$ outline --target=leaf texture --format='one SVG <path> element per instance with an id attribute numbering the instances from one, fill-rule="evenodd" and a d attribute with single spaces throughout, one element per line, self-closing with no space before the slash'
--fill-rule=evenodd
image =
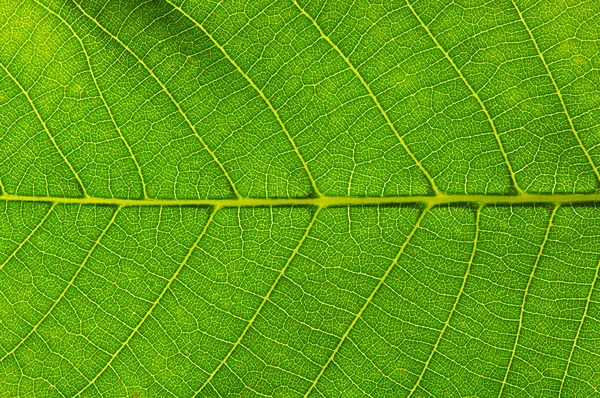
<path id="1" fill-rule="evenodd" d="M 345 0 L 209 1 L 187 0 L 3 0 L 0 4 L 0 397 L 224 397 L 228 396 L 393 397 L 521 397 L 586 397 L 600 395 L 600 3 L 591 0 L 389 1 Z"/>

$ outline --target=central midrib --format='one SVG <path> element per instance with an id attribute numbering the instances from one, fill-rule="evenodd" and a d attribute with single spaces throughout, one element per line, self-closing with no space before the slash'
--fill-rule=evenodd
<path id="1" fill-rule="evenodd" d="M 400 196 L 378 197 L 336 197 L 324 196 L 316 198 L 274 198 L 182 199 L 129 199 L 88 197 L 82 198 L 25 196 L 4 194 L 0 196 L 0 201 L 47 202 L 61 204 L 85 204 L 131 206 L 206 206 L 229 207 L 280 206 L 298 206 L 307 205 L 324 207 L 331 206 L 374 205 L 420 203 L 433 206 L 443 204 L 462 203 L 487 204 L 567 204 L 591 202 L 600 202 L 600 193 L 592 194 L 532 194 L 510 195 L 483 195 L 479 194 L 467 195 L 445 194 L 430 196 Z"/>

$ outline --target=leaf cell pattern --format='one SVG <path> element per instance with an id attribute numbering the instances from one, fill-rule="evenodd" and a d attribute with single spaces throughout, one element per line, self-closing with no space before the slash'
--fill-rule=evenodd
<path id="1" fill-rule="evenodd" d="M 208 1 L 186 0 L 6 0 L 0 6 L 0 396 L 81 397 L 104 396 L 158 397 L 293 396 L 327 397 L 600 396 L 600 290 L 600 2 L 588 0 L 388 1 L 346 0 Z"/>

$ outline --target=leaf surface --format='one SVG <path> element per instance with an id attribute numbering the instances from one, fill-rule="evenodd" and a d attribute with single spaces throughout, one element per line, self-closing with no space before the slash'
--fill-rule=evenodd
<path id="1" fill-rule="evenodd" d="M 352 1 L 42 0 L 7 0 L 0 3 L 0 396 L 86 397 L 99 396 L 140 397 L 309 396 L 313 397 L 596 396 L 600 385 L 600 206 L 600 4 L 596 1 Z"/>

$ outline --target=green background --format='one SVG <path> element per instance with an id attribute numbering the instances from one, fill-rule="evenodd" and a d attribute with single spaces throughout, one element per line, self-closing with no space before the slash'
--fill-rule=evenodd
<path id="1" fill-rule="evenodd" d="M 3 0 L 0 9 L 0 397 L 184 397 L 241 396 L 586 397 L 600 395 L 600 171 L 600 2 L 593 0 L 317 1 L 81 0 Z"/>

